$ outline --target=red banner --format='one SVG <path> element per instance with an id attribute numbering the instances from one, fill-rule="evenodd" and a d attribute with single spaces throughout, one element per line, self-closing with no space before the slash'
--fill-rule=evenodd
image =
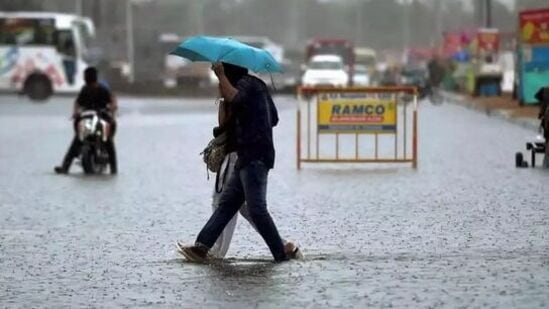
<path id="1" fill-rule="evenodd" d="M 521 12 L 519 18 L 521 37 L 522 42 L 529 44 L 549 44 L 549 8 L 545 9 L 533 10 L 525 11 Z"/>
<path id="2" fill-rule="evenodd" d="M 499 50 L 500 36 L 499 32 L 497 30 L 487 29 L 479 29 L 477 36 L 477 47 L 480 54 L 496 52 Z"/>
<path id="3" fill-rule="evenodd" d="M 451 56 L 458 52 L 462 49 L 462 34 L 458 32 L 446 32 L 445 34 L 444 32 L 443 50 L 443 54 L 446 56 Z"/>

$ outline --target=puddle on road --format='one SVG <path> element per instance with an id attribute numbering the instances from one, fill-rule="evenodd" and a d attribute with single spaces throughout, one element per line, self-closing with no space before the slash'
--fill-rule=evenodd
<path id="1" fill-rule="evenodd" d="M 271 257 L 263 256 L 259 257 L 233 257 L 222 259 L 214 259 L 207 263 L 199 263 L 191 262 L 187 261 L 184 257 L 179 257 L 167 260 L 162 263 L 171 264 L 211 265 L 226 265 L 249 264 L 272 264 L 276 265 Z M 298 260 L 293 260 L 290 262 L 307 262 L 320 261 L 339 260 L 343 260 L 347 258 L 341 257 L 337 257 L 331 258 L 327 255 L 307 255 L 304 259 Z"/>

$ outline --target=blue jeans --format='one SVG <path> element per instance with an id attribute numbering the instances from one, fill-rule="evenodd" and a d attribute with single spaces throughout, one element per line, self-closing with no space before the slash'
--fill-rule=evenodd
<path id="1" fill-rule="evenodd" d="M 276 262 L 287 260 L 282 240 L 274 223 L 267 209 L 266 196 L 268 174 L 269 170 L 262 161 L 252 161 L 240 170 L 235 171 L 229 179 L 221 194 L 218 208 L 214 212 L 197 237 L 196 244 L 211 248 L 229 222 L 238 211 L 244 201 L 247 203 L 250 216 L 258 231 L 268 246 Z"/>

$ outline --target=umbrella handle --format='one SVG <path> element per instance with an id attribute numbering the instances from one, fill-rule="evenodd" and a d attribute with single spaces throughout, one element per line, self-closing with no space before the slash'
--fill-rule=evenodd
<path id="1" fill-rule="evenodd" d="M 276 87 L 274 83 L 274 78 L 273 80 L 272 72 L 269 72 L 270 77 L 271 81 L 271 83 L 273 87 L 274 92 L 278 91 L 277 90 Z"/>

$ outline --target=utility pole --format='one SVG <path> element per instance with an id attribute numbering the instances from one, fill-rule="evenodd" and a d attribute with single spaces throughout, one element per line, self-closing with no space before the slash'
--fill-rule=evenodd
<path id="1" fill-rule="evenodd" d="M 204 34 L 205 30 L 204 18 L 205 16 L 205 0 L 201 0 L 199 1 L 192 1 L 191 4 L 192 7 L 191 12 L 194 12 L 193 17 L 192 15 L 193 29 L 195 34 Z"/>
<path id="2" fill-rule="evenodd" d="M 491 28 L 492 26 L 492 1 L 490 0 L 485 0 L 485 27 L 487 28 Z"/>
<path id="3" fill-rule="evenodd" d="M 443 33 L 443 12 L 442 1 L 436 1 L 435 4 L 435 11 L 436 13 L 434 26 L 435 30 L 435 34 L 434 38 L 430 42 L 432 47 L 436 46 L 437 41 L 439 40 Z"/>
<path id="4" fill-rule="evenodd" d="M 411 35 L 410 28 L 410 15 L 411 7 L 413 3 L 413 0 L 406 0 L 403 5 L 403 9 L 402 10 L 403 14 L 402 27 L 402 38 L 403 48 L 405 51 L 408 47 L 409 49 L 410 41 L 410 33 Z"/>
<path id="5" fill-rule="evenodd" d="M 357 5 L 355 15 L 355 44 L 360 45 L 362 44 L 363 38 L 363 2 L 359 0 L 356 4 Z"/>
<path id="6" fill-rule="evenodd" d="M 475 0 L 477 1 L 473 1 L 474 9 L 475 22 L 477 27 L 479 28 L 484 26 L 484 17 L 485 19 L 484 6 L 485 0 Z"/>
<path id="7" fill-rule="evenodd" d="M 475 7 L 475 14 L 477 22 L 478 27 L 480 27 L 491 28 L 493 23 L 492 22 L 492 1 L 490 0 L 476 0 L 474 1 Z"/>
<path id="8" fill-rule="evenodd" d="M 152 0 L 126 0 L 126 18 L 127 40 L 126 45 L 127 51 L 127 56 L 129 68 L 129 74 L 128 79 L 129 83 L 133 83 L 135 80 L 135 45 L 133 13 L 134 6 L 140 6 L 138 5 L 152 2 Z"/>
<path id="9" fill-rule="evenodd" d="M 129 73 L 128 80 L 131 85 L 135 81 L 134 62 L 134 42 L 133 19 L 133 11 L 132 13 L 133 5 L 132 7 L 133 1 L 131 0 L 126 0 L 126 18 L 127 40 L 127 54 L 129 69 Z"/>
<path id="10" fill-rule="evenodd" d="M 289 23 L 291 31 L 288 32 L 285 42 L 285 44 L 290 44 L 290 46 L 296 46 L 299 44 L 300 32 L 300 24 L 301 26 L 300 20 L 301 6 L 302 6 L 300 1 L 292 1 L 291 4 L 290 17 Z M 241 20 L 238 17 L 237 20 Z M 240 26 L 238 30 L 241 30 Z"/>

